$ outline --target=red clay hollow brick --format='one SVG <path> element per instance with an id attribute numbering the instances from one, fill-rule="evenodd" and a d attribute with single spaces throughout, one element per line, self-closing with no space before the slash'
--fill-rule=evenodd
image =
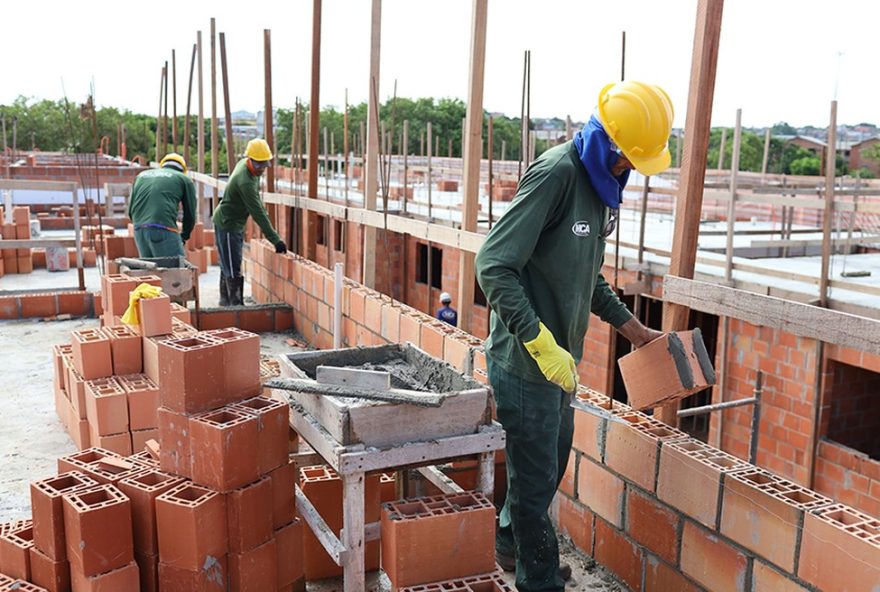
<path id="1" fill-rule="evenodd" d="M 618 473 L 648 491 L 654 493 L 656 486 L 657 459 L 659 454 L 661 443 L 672 440 L 679 440 L 687 438 L 686 434 L 659 421 L 638 412 L 631 412 L 620 416 L 623 422 L 614 421 L 608 423 L 605 447 L 605 464 Z"/>
<path id="2" fill-rule="evenodd" d="M 298 479 L 298 470 L 296 464 L 291 461 L 272 471 L 268 475 L 271 482 L 272 488 L 273 528 L 278 529 L 291 522 L 296 515 L 295 496 L 295 489 Z"/>
<path id="3" fill-rule="evenodd" d="M 277 578 L 278 574 L 276 540 L 272 539 L 257 547 L 242 553 L 230 553 L 228 557 L 229 565 L 229 592 L 259 592 L 277 589 Z"/>
<path id="4" fill-rule="evenodd" d="M 274 536 L 276 544 L 277 558 L 277 584 L 279 588 L 296 584 L 299 589 L 305 590 L 303 554 L 303 523 L 298 519 L 294 519 L 294 521 L 275 531 Z"/>
<path id="5" fill-rule="evenodd" d="M 160 468 L 165 472 L 190 478 L 192 471 L 192 462 L 189 432 L 189 417 L 184 413 L 180 413 L 161 407 L 157 411 L 159 426 L 159 440 L 161 444 L 159 452 Z"/>
<path id="6" fill-rule="evenodd" d="M 610 569 L 633 590 L 640 589 L 642 567 L 641 554 L 639 548 L 621 532 L 604 521 L 596 519 L 594 556 L 597 561 Z"/>
<path id="7" fill-rule="evenodd" d="M 158 411 L 160 395 L 158 386 L 146 374 L 132 374 L 117 377 L 117 380 L 126 393 L 130 427 L 131 431 L 154 429 L 158 428 Z"/>
<path id="8" fill-rule="evenodd" d="M 289 409 L 289 405 L 277 400 L 259 396 L 235 404 L 233 408 L 258 417 L 259 430 L 258 435 L 258 470 L 260 475 L 265 475 L 288 462 Z"/>
<path id="9" fill-rule="evenodd" d="M 142 338 L 125 324 L 111 327 L 105 327 L 101 330 L 110 340 L 113 371 L 114 375 L 124 375 L 140 373 L 143 367 Z"/>
<path id="10" fill-rule="evenodd" d="M 60 458 L 58 462 L 59 471 L 64 472 L 72 470 L 80 471 L 100 484 L 114 484 L 120 480 L 140 470 L 139 466 L 114 452 L 95 447 L 84 450 L 76 454 Z"/>
<path id="11" fill-rule="evenodd" d="M 114 434 L 110 434 L 102 436 L 96 433 L 94 429 L 94 424 L 90 424 L 90 442 L 100 447 L 111 450 L 123 456 L 127 456 L 132 453 L 131 444 L 131 436 L 129 431 L 122 432 Z"/>
<path id="12" fill-rule="evenodd" d="M 24 521 L 15 527 L 9 529 L 0 536 L 0 572 L 14 578 L 29 580 L 31 575 L 30 560 L 30 549 L 34 547 L 33 538 L 33 527 L 31 521 Z"/>
<path id="13" fill-rule="evenodd" d="M 159 563 L 157 555 L 153 555 L 143 554 L 135 551 L 135 562 L 137 562 L 140 579 L 140 592 L 159 592 L 159 582 L 158 569 Z"/>
<path id="14" fill-rule="evenodd" d="M 230 554 L 239 554 L 258 547 L 272 538 L 273 532 L 272 482 L 267 476 L 255 482 L 229 492 L 227 496 L 228 545 Z"/>
<path id="15" fill-rule="evenodd" d="M 222 382 L 224 376 L 221 370 L 223 362 L 223 348 L 221 344 L 202 335 L 164 341 L 158 344 L 158 367 L 159 377 L 158 384 L 161 390 L 161 405 L 179 413 L 197 413 L 215 409 L 226 403 L 225 393 Z"/>
<path id="16" fill-rule="evenodd" d="M 92 435 L 107 436 L 129 431 L 129 418 L 127 397 L 126 392 L 114 376 L 85 382 L 86 396 L 86 409 Z"/>
<path id="17" fill-rule="evenodd" d="M 33 537 L 35 545 L 43 555 L 51 561 L 57 562 L 66 560 L 66 553 L 62 496 L 67 493 L 96 486 L 97 482 L 79 471 L 72 471 L 53 477 L 31 483 L 31 504 L 34 523 Z"/>
<path id="18" fill-rule="evenodd" d="M 580 501 L 586 505 L 592 512 L 602 517 L 618 527 L 622 527 L 622 516 L 624 496 L 624 481 L 606 470 L 604 466 L 598 464 L 581 455 L 578 470 L 578 492 Z"/>
<path id="19" fill-rule="evenodd" d="M 226 402 L 231 403 L 242 400 L 255 395 L 259 395 L 262 389 L 259 373 L 260 345 L 259 335 L 233 327 L 204 332 L 206 336 L 221 343 L 223 348 L 223 387 L 226 391 Z"/>
<path id="20" fill-rule="evenodd" d="M 226 555 L 219 557 L 209 557 L 203 566 L 195 570 L 188 570 L 164 563 L 160 561 L 158 568 L 159 588 L 162 592 L 227 592 L 228 572 L 228 564 Z"/>
<path id="21" fill-rule="evenodd" d="M 231 407 L 226 407 L 205 413 L 191 417 L 189 426 L 192 461 L 192 478 L 195 483 L 223 492 L 238 488 L 254 481 L 258 478 L 258 446 L 259 422 L 257 416 L 238 411 Z"/>
<path id="22" fill-rule="evenodd" d="M 832 500 L 804 488 L 764 470 L 756 467 L 726 474 L 724 478 L 722 512 L 720 533 L 789 572 L 794 572 L 797 551 L 797 542 L 801 528 L 803 513 L 833 504 Z"/>
<path id="23" fill-rule="evenodd" d="M 131 433 L 131 446 L 132 452 L 136 451 L 144 451 L 146 447 L 147 442 L 152 441 L 158 441 L 159 437 L 159 431 L 157 427 L 153 429 L 139 430 L 133 430 Z"/>
<path id="24" fill-rule="evenodd" d="M 467 578 L 455 579 L 414 586 L 402 589 L 401 592 L 514 592 L 514 588 L 507 584 L 502 572 L 498 571 L 494 572 Z"/>
<path id="25" fill-rule="evenodd" d="M 880 520 L 840 504 L 830 506 L 805 514 L 798 571 L 798 576 L 818 589 L 848 592 L 876 590 L 880 578 Z"/>
<path id="26" fill-rule="evenodd" d="M 138 565 L 132 560 L 128 564 L 104 573 L 89 576 L 75 570 L 71 570 L 71 579 L 74 592 L 116 592 L 124 590 L 139 590 L 140 582 Z"/>
<path id="27" fill-rule="evenodd" d="M 158 297 L 139 300 L 138 304 L 139 308 L 139 331 L 142 336 L 147 337 L 172 334 L 172 321 L 170 299 L 166 294 Z"/>
<path id="28" fill-rule="evenodd" d="M 394 589 L 445 579 L 459 578 L 487 573 L 494 569 L 494 531 L 495 513 L 493 505 L 480 493 L 465 493 L 444 495 L 389 503 L 382 509 L 381 532 L 383 568 L 391 581 Z M 427 540 L 431 541 L 431 545 L 424 545 Z"/>
<path id="29" fill-rule="evenodd" d="M 131 502 L 113 485 L 103 485 L 63 495 L 65 535 L 68 559 L 71 564 L 72 574 L 76 572 L 84 576 L 94 576 L 124 567 L 133 561 L 132 523 L 131 518 Z"/>
<path id="30" fill-rule="evenodd" d="M 136 553 L 145 554 L 154 556 L 158 555 L 158 541 L 156 520 L 155 501 L 158 496 L 182 483 L 182 479 L 176 476 L 156 470 L 147 470 L 118 481 L 118 489 L 131 500 L 133 536 L 134 549 Z"/>
<path id="31" fill-rule="evenodd" d="M 69 563 L 65 560 L 54 561 L 42 553 L 35 547 L 31 547 L 29 553 L 31 574 L 30 579 L 35 585 L 45 588 L 49 592 L 65 592 L 70 590 L 70 568 Z"/>
<path id="32" fill-rule="evenodd" d="M 90 380 L 113 375 L 111 347 L 110 340 L 98 329 L 82 329 L 72 332 L 72 343 L 74 367 L 84 380 Z"/>
<path id="33" fill-rule="evenodd" d="M 692 522 L 686 521 L 684 527 L 681 550 L 681 571 L 707 589 L 716 592 L 745 592 L 750 584 L 746 579 L 748 563 L 747 557 L 728 544 L 724 540 Z"/>
<path id="34" fill-rule="evenodd" d="M 156 513 L 160 562 L 184 570 L 198 572 L 218 561 L 227 554 L 227 516 L 225 495 L 186 482 L 156 497 Z"/>
<path id="35" fill-rule="evenodd" d="M 666 443 L 661 446 L 657 493 L 659 499 L 700 522 L 710 528 L 715 528 L 718 515 L 718 505 L 722 475 L 735 470 L 749 468 L 749 464 L 694 439 Z"/>
<path id="36" fill-rule="evenodd" d="M 131 291 L 135 289 L 140 282 L 139 280 L 122 274 L 114 274 L 102 276 L 102 302 L 104 310 L 109 312 L 114 316 L 122 316 L 129 306 L 129 295 Z"/>
<path id="37" fill-rule="evenodd" d="M 671 564 L 677 564 L 678 542 L 677 534 L 681 519 L 677 513 L 661 505 L 655 498 L 638 493 L 633 487 L 627 490 L 626 523 L 626 532 L 633 539 Z"/>

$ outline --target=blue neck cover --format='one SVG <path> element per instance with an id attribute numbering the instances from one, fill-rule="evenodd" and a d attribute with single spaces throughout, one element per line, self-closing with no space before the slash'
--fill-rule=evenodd
<path id="1" fill-rule="evenodd" d="M 575 134 L 573 143 L 581 161 L 586 170 L 591 183 L 601 199 L 609 208 L 618 209 L 622 200 L 623 189 L 626 185 L 630 172 L 629 168 L 615 178 L 610 172 L 620 156 L 612 149 L 611 142 L 600 121 L 593 115 L 581 131 Z"/>

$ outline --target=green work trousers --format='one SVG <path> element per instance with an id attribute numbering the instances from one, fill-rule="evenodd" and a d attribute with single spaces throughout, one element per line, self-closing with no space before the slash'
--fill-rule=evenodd
<path id="1" fill-rule="evenodd" d="M 520 592 L 563 591 L 564 583 L 558 574 L 559 556 L 556 535 L 548 514 L 549 508 L 567 466 L 571 449 L 573 433 L 573 410 L 571 406 L 571 395 L 549 382 L 537 383 L 522 379 L 487 359 L 489 379 L 494 391 L 498 419 L 506 431 L 507 496 L 499 518 L 499 527 L 496 537 L 497 552 L 516 558 L 516 587 Z"/>
<path id="2" fill-rule="evenodd" d="M 140 257 L 145 258 L 184 256 L 183 244 L 179 233 L 152 227 L 141 228 L 135 229 L 135 240 Z"/>

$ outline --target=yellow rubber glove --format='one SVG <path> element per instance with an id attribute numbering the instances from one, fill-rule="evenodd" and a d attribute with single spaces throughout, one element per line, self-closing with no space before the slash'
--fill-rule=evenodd
<path id="1" fill-rule="evenodd" d="M 155 298 L 163 295 L 162 289 L 147 283 L 141 283 L 135 289 L 130 292 L 129 299 L 129 306 L 121 319 L 123 323 L 130 325 L 139 325 L 138 303 L 140 299 L 147 298 Z"/>
<path id="2" fill-rule="evenodd" d="M 539 322 L 539 334 L 535 339 L 523 343 L 526 349 L 536 362 L 547 380 L 555 384 L 567 392 L 574 392 L 577 386 L 577 370 L 572 355 L 557 344 L 553 335 L 542 322 Z"/>

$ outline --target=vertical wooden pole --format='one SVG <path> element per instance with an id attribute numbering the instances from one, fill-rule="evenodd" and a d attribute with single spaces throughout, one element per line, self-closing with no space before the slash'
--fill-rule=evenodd
<path id="1" fill-rule="evenodd" d="M 565 132 L 566 136 L 566 140 L 569 141 L 573 139 L 573 127 L 571 118 L 568 114 L 566 117 L 566 127 Z"/>
<path id="2" fill-rule="evenodd" d="M 330 168 L 329 163 L 329 129 L 324 125 L 323 132 L 323 153 L 324 169 L 325 191 L 325 199 L 330 200 L 329 191 Z"/>
<path id="3" fill-rule="evenodd" d="M 831 248 L 831 239 L 832 223 L 834 215 L 833 207 L 834 197 L 834 185 L 836 173 L 836 137 L 837 101 L 833 100 L 831 104 L 827 149 L 828 155 L 825 160 L 825 192 L 824 199 L 822 253 L 820 282 L 819 287 L 819 305 L 825 307 L 828 303 L 828 294 Z M 817 360 L 820 365 L 822 360 Z"/>
<path id="4" fill-rule="evenodd" d="M 438 156 L 439 158 L 439 145 L 440 137 L 439 135 L 434 138 L 435 142 L 434 147 L 434 155 Z"/>
<path id="5" fill-rule="evenodd" d="M 203 78 L 202 32 L 197 30 L 197 41 L 198 79 L 198 113 L 197 122 L 198 126 L 197 133 L 197 171 L 204 174 L 205 168 L 205 148 L 204 125 L 204 103 Z M 198 207 L 199 216 L 204 222 L 208 221 L 207 210 L 203 205 L 204 195 L 204 184 L 199 182 L 197 192 Z"/>
<path id="6" fill-rule="evenodd" d="M 735 211 L 737 194 L 737 180 L 739 164 L 741 140 L 741 118 L 742 110 L 737 108 L 736 115 L 730 181 L 730 198 L 727 216 L 726 256 L 725 275 L 725 280 L 728 285 L 732 285 L 732 270 L 733 246 L 736 215 Z"/>
<path id="7" fill-rule="evenodd" d="M 727 128 L 722 128 L 720 143 L 717 170 L 720 171 L 724 169 L 724 156 L 725 148 L 727 133 Z"/>
<path id="8" fill-rule="evenodd" d="M 177 152 L 178 148 L 178 127 L 177 112 L 176 105 L 177 107 L 176 72 L 176 51 L 172 48 L 172 134 L 173 152 Z"/>
<path id="9" fill-rule="evenodd" d="M 363 166 L 365 175 L 364 192 L 364 208 L 370 210 L 375 210 L 377 201 L 379 144 L 379 95 L 381 35 L 381 0 L 372 0 L 371 8 L 370 67 L 368 85 L 368 112 L 366 126 L 367 134 L 366 149 Z M 377 232 L 373 226 L 366 226 L 364 230 L 362 281 L 367 287 L 376 288 L 376 262 L 375 257 Z"/>
<path id="10" fill-rule="evenodd" d="M 506 160 L 507 144 L 506 140 L 502 140 L 501 149 L 500 159 L 503 163 Z"/>
<path id="11" fill-rule="evenodd" d="M 313 0 L 313 17 L 311 59 L 311 82 L 308 129 L 308 175 L 307 198 L 317 198 L 318 188 L 318 169 L 320 122 L 320 79 L 322 16 L 322 0 Z M 317 217 L 315 213 L 310 211 L 303 211 L 304 225 L 303 236 L 304 240 L 305 256 L 310 259 L 314 259 L 316 251 L 316 231 Z"/>
<path id="12" fill-rule="evenodd" d="M 477 228 L 477 216 L 479 208 L 479 190 L 482 148 L 483 110 L 483 98 L 488 0 L 473 0 L 469 86 L 464 132 L 463 155 L 463 174 L 462 231 L 475 232 Z M 459 266 L 458 307 L 458 327 L 467 332 L 471 331 L 472 310 L 474 298 L 474 253 L 460 249 Z"/>
<path id="13" fill-rule="evenodd" d="M 230 102 L 230 92 L 228 78 L 228 73 L 225 38 L 225 32 L 219 33 L 221 69 L 223 88 L 223 98 L 225 118 L 225 128 L 227 155 L 227 172 L 231 175 L 235 166 L 235 148 L 232 124 L 232 116 Z"/>
<path id="14" fill-rule="evenodd" d="M 677 136 L 676 157 L 677 168 L 681 169 L 682 163 L 682 155 L 684 139 L 684 130 L 680 130 Z"/>
<path id="15" fill-rule="evenodd" d="M 183 139 L 183 157 L 190 167 L 189 151 L 190 145 L 190 128 L 191 108 L 192 90 L 196 55 L 197 47 L 194 43 L 192 51 L 187 94 L 186 115 L 185 115 Z"/>
<path id="16" fill-rule="evenodd" d="M 169 92 L 168 85 L 169 74 L 168 69 L 168 62 L 165 60 L 165 66 L 163 71 L 164 75 L 164 104 L 162 122 L 162 141 L 163 155 L 168 153 L 168 96 Z"/>
<path id="17" fill-rule="evenodd" d="M 265 138 L 271 149 L 274 155 L 276 151 L 274 135 L 274 113 L 272 91 L 272 72 L 271 49 L 271 30 L 264 28 L 264 118 Z M 275 192 L 275 174 L 274 167 L 270 166 L 267 171 L 266 175 L 268 192 Z M 279 206 L 271 205 L 275 228 L 277 229 L 279 224 L 277 212 Z"/>
<path id="18" fill-rule="evenodd" d="M 402 201 L 402 211 L 405 216 L 407 209 L 408 167 L 409 139 L 409 121 L 407 118 L 403 123 L 403 139 L 402 143 L 403 159 Z"/>
<path id="19" fill-rule="evenodd" d="M 762 181 L 767 173 L 768 164 L 769 158 L 769 153 L 771 133 L 771 129 L 767 128 L 765 131 L 764 145 L 761 175 L 762 173 Z"/>
<path id="20" fill-rule="evenodd" d="M 349 154 L 350 150 L 349 141 L 349 116 L 348 93 L 346 87 L 345 92 L 345 109 L 343 123 L 343 145 L 344 173 L 344 199 L 346 207 L 349 205 L 348 197 L 349 183 Z"/>
<path id="21" fill-rule="evenodd" d="M 164 88 L 165 73 L 164 66 L 161 71 L 160 80 L 159 105 L 158 114 L 156 120 L 156 130 L 155 139 L 156 143 L 155 150 L 155 162 L 159 162 L 163 156 L 162 152 L 161 135 L 162 105 Z"/>
<path id="22" fill-rule="evenodd" d="M 420 149 L 419 156 L 423 158 L 425 155 L 425 132 L 423 129 L 420 134 Z"/>
<path id="23" fill-rule="evenodd" d="M 216 57 L 216 27 L 215 18 L 212 17 L 210 23 L 211 47 L 211 89 L 212 95 L 211 102 L 212 106 L 211 143 L 211 153 L 212 175 L 215 179 L 219 179 L 219 135 L 217 109 L 217 80 Z M 219 193 L 215 185 L 213 188 L 213 207 L 215 210 L 219 202 Z"/>
<path id="24" fill-rule="evenodd" d="M 429 223 L 431 219 L 432 201 L 432 125 L 430 121 L 427 124 L 427 163 L 426 183 L 427 187 L 427 216 Z M 429 279 L 429 286 L 430 284 L 430 277 Z"/>
<path id="25" fill-rule="evenodd" d="M 677 196 L 672 251 L 669 274 L 692 279 L 694 271 L 707 156 L 723 6 L 723 0 L 698 0 L 688 103 L 685 128 L 688 132 L 684 149 L 679 189 Z M 685 306 L 665 302 L 663 308 L 663 331 L 682 330 L 687 328 L 689 309 Z M 671 425 L 677 425 L 677 411 L 679 406 L 677 402 L 660 408 L 655 416 Z"/>
<path id="26" fill-rule="evenodd" d="M 490 230 L 493 223 L 493 170 L 494 148 L 494 120 L 492 116 L 489 116 L 488 121 L 488 148 L 487 150 L 488 162 L 488 226 Z"/>

